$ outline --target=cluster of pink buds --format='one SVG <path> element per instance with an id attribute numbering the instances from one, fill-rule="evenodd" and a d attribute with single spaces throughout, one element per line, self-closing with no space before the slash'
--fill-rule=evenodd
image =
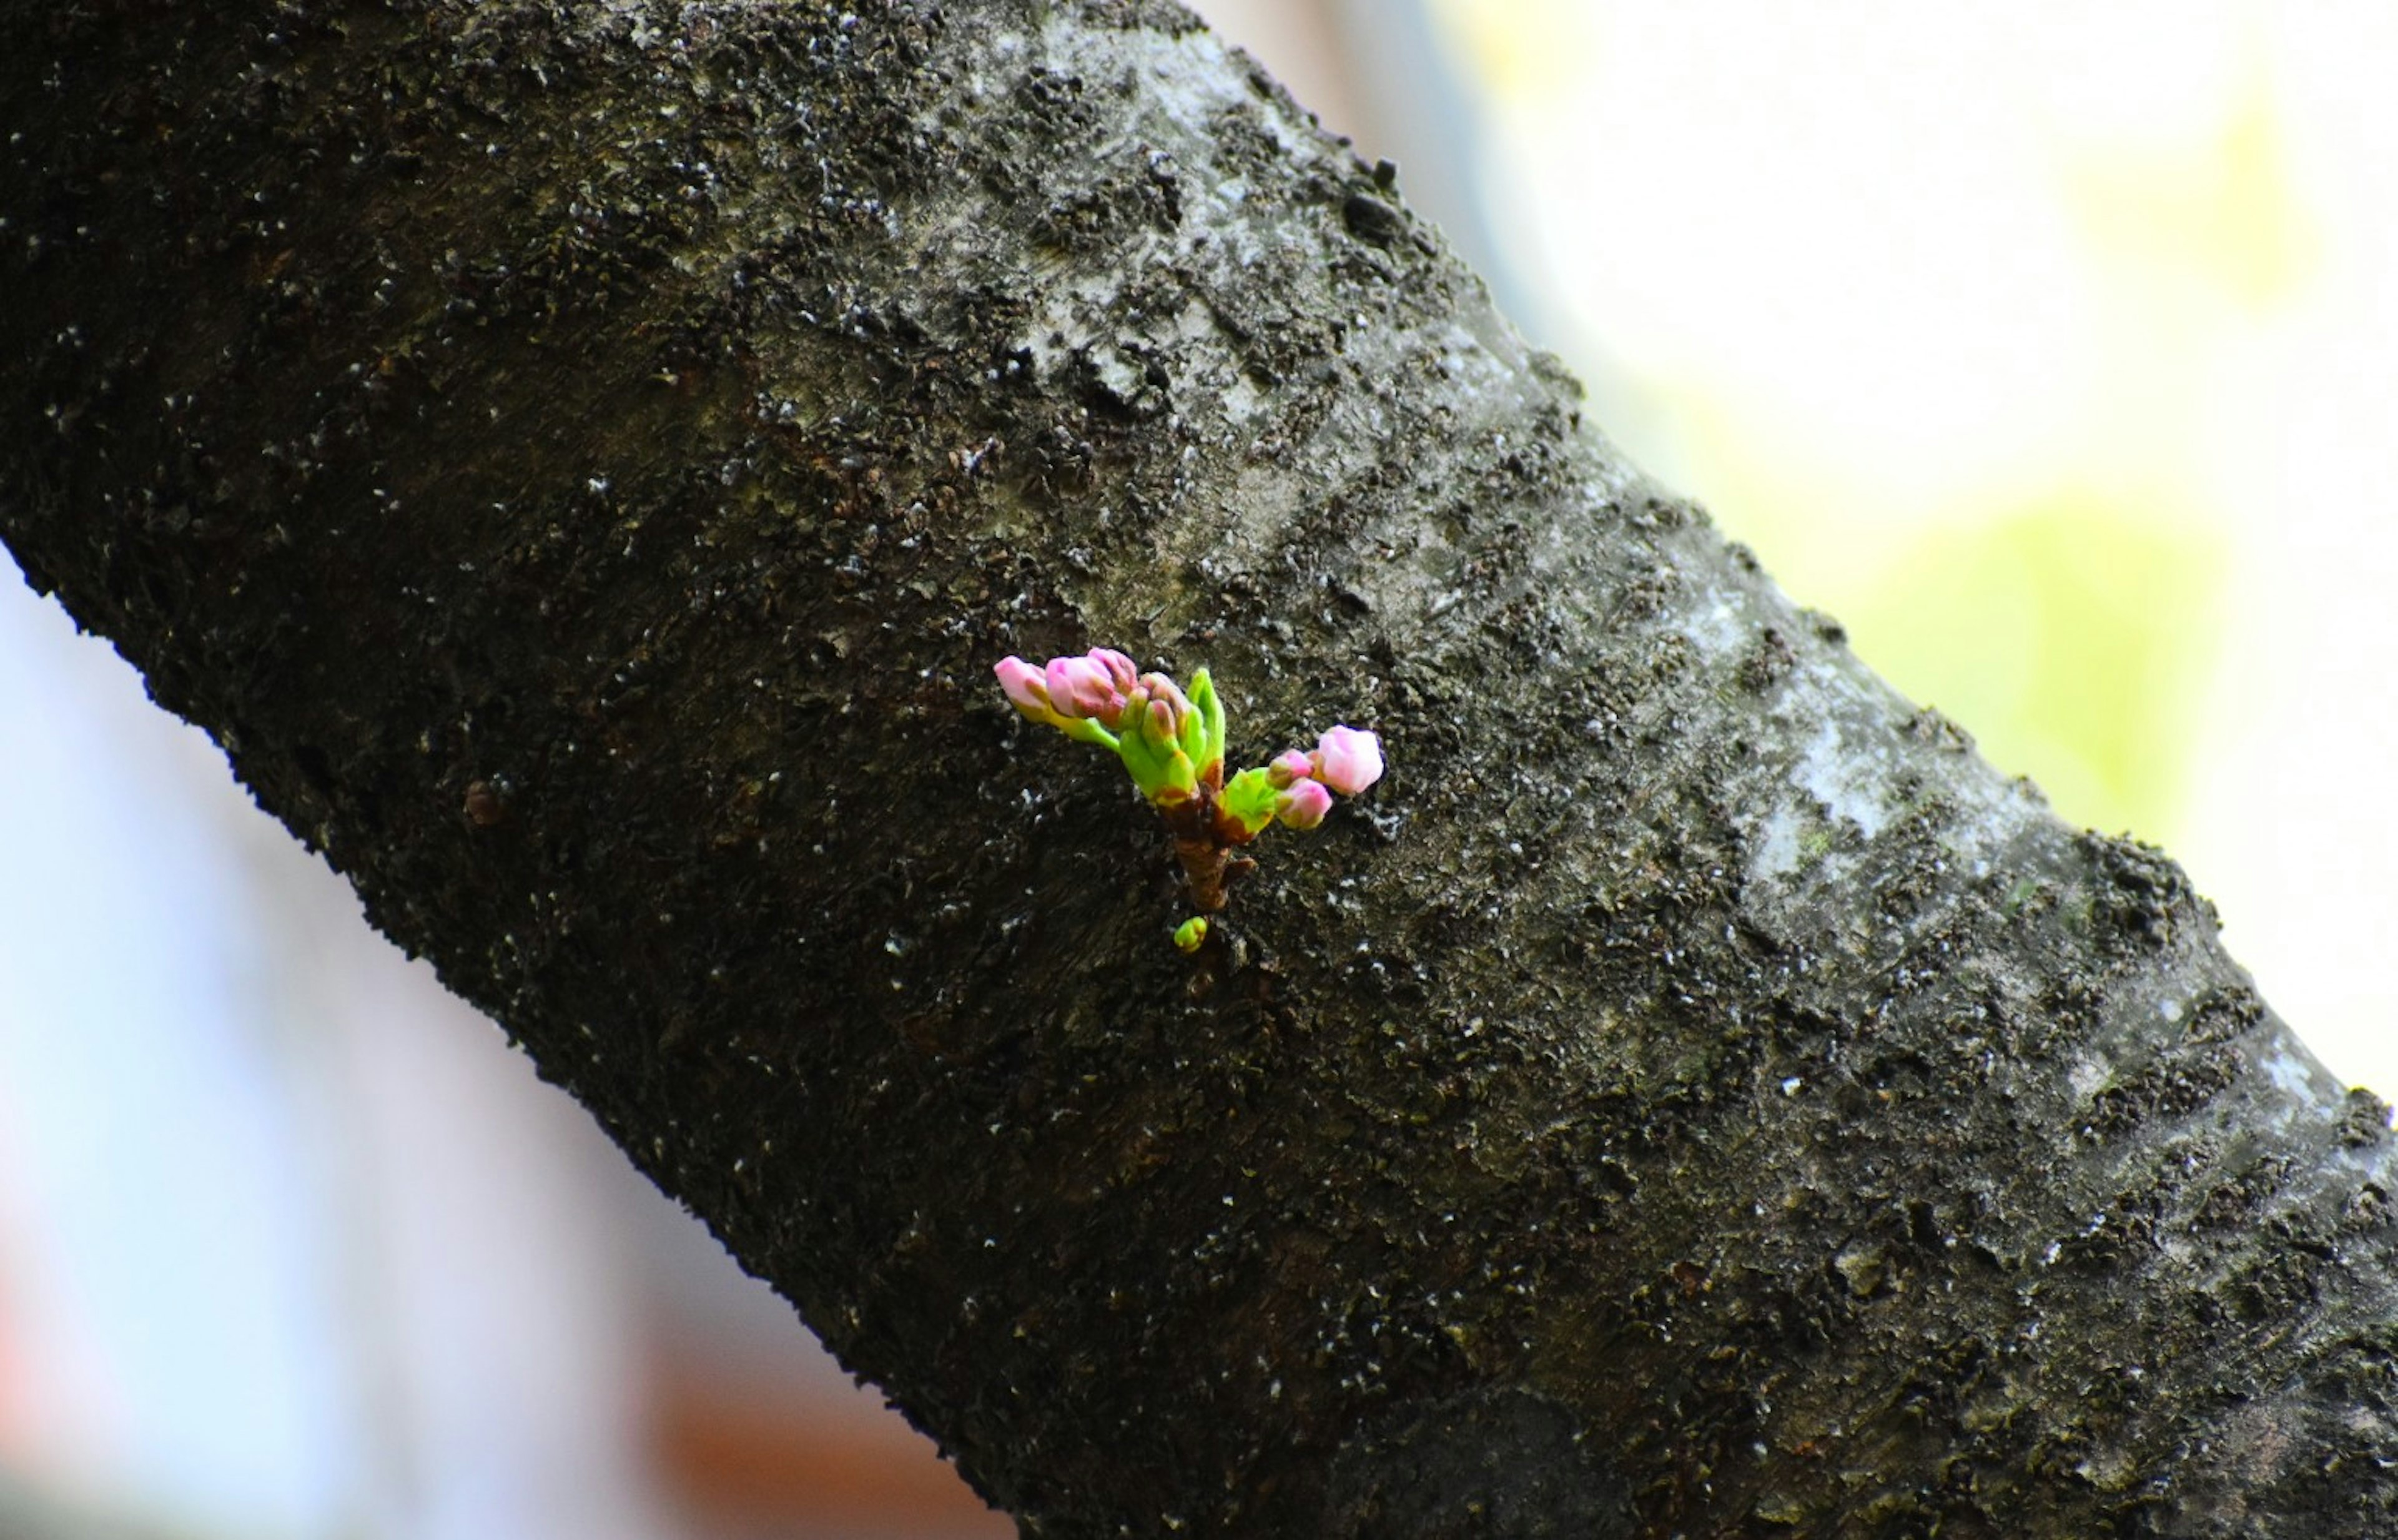
<path id="1" fill-rule="evenodd" d="M 1372 733 L 1336 724 L 1322 735 L 1314 751 L 1287 750 L 1264 768 L 1265 782 L 1278 792 L 1276 810 L 1278 819 L 1294 828 L 1314 828 L 1330 808 L 1332 792 L 1354 796 L 1380 778 L 1384 769 L 1379 738 Z"/>
<path id="2" fill-rule="evenodd" d="M 1187 694 L 1164 673 L 1140 673 L 1126 655 L 1102 647 L 1079 656 L 1053 658 L 1041 669 L 1012 655 L 994 667 L 1003 689 L 1021 714 L 1076 738 L 1109 748 L 1123 761 L 1143 797 L 1158 808 L 1172 833 L 1197 906 L 1210 912 L 1223 907 L 1225 879 L 1249 867 L 1230 854 L 1276 821 L 1300 830 L 1314 829 L 1330 810 L 1332 794 L 1355 795 L 1380 778 L 1384 766 L 1376 735 L 1339 724 L 1323 734 L 1314 751 L 1290 750 L 1265 765 L 1224 777 L 1225 716 L 1208 672 L 1197 670 Z"/>

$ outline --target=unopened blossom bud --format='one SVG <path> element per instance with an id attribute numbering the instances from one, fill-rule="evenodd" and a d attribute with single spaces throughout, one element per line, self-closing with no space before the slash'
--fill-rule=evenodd
<path id="1" fill-rule="evenodd" d="M 1278 790 L 1289 787 L 1294 781 L 1310 778 L 1314 776 L 1314 763 L 1306 750 L 1290 750 L 1275 757 L 1266 768 L 1270 784 Z"/>
<path id="2" fill-rule="evenodd" d="M 1315 780 L 1344 795 L 1356 795 L 1380 778 L 1385 769 L 1378 737 L 1372 733 L 1337 724 L 1322 735 L 1316 750 L 1310 756 Z"/>
<path id="3" fill-rule="evenodd" d="M 1010 655 L 1000 661 L 993 669 L 1007 697 L 1022 714 L 1031 720 L 1047 724 L 1054 723 L 1058 718 L 1043 671 L 1017 656 Z"/>
<path id="4" fill-rule="evenodd" d="M 1195 952 L 1204 942 L 1209 929 L 1208 921 L 1203 916 L 1194 916 L 1185 920 L 1173 934 L 1173 940 L 1178 949 L 1186 953 Z"/>
<path id="5" fill-rule="evenodd" d="M 1053 709 L 1064 716 L 1095 719 L 1106 726 L 1114 727 L 1124 706 L 1124 696 L 1115 686 L 1108 668 L 1087 656 L 1053 658 L 1047 664 L 1044 678 Z"/>
<path id="6" fill-rule="evenodd" d="M 1149 801 L 1161 805 L 1194 795 L 1198 786 L 1197 767 L 1181 745 L 1176 702 L 1190 709 L 1178 688 L 1161 675 L 1145 675 L 1127 697 L 1120 716 L 1121 738 L 1115 748 L 1141 792 Z"/>
<path id="7" fill-rule="evenodd" d="M 1185 723 L 1196 714 L 1192 704 L 1172 679 L 1162 673 L 1152 672 L 1139 677 L 1138 685 L 1145 692 L 1150 702 L 1150 714 L 1153 723 L 1161 721 L 1157 713 L 1163 708 L 1168 714 L 1162 720 L 1159 736 L 1163 740 L 1179 742 Z"/>
<path id="8" fill-rule="evenodd" d="M 1278 794 L 1275 804 L 1275 817 L 1288 827 L 1299 830 L 1311 830 L 1321 823 L 1332 805 L 1332 796 L 1324 784 L 1313 779 L 1298 779 Z"/>
<path id="9" fill-rule="evenodd" d="M 1087 654 L 1088 658 L 1106 671 L 1117 695 L 1128 695 L 1135 686 L 1138 672 L 1132 660 L 1121 652 L 1104 648 L 1094 648 Z"/>

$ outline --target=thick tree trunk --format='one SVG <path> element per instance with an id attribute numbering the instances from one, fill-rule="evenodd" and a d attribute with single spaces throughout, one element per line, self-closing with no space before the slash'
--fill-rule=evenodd
<path id="1" fill-rule="evenodd" d="M 354 880 L 377 924 L 495 1018 L 1033 1534 L 2398 1534 L 2398 1314 L 2385 1109 L 2326 1080 L 2217 949 L 2212 912 L 2154 852 L 2067 830 L 1940 719 L 1897 699 L 1689 507 L 1644 483 L 1578 415 L 1574 383 L 1519 340 L 1384 182 L 1165 0 L 811 4 L 7 4 L 0 122 L 0 531 L 33 577 L 141 666 L 159 701 L 213 731 L 262 802 Z M 990 666 L 1101 643 L 1219 680 L 1251 762 L 1338 718 L 1382 732 L 1393 773 L 1312 837 L 1278 834 L 1195 958 L 1165 942 L 1186 908 L 1169 844 L 1104 756 L 1020 723 Z"/>

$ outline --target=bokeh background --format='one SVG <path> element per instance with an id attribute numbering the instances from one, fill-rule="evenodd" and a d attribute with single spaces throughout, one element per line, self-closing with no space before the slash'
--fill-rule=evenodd
<path id="1" fill-rule="evenodd" d="M 1999 766 L 2034 777 L 2067 818 L 2163 844 L 2221 906 L 2230 947 L 2336 1072 L 2398 1095 L 2387 940 L 2398 927 L 2398 817 L 2390 797 L 2398 565 L 2398 12 L 2366 5 L 1830 3 L 1796 7 L 1708 0 L 1218 0 L 1202 6 L 1444 226 L 1528 333 L 1574 364 L 1609 434 L 1757 549 L 1788 591 L 1844 620 L 1858 650 L 1908 694 L 1961 722 Z M 476 1018 L 364 927 L 344 887 L 252 809 L 204 737 L 153 710 L 114 654 L 0 573 L 0 1536 L 417 1540 L 993 1537 L 1009 1533 L 908 1429 Z"/>

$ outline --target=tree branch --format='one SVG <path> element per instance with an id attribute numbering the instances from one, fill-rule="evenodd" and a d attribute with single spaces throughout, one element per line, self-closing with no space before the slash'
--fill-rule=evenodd
<path id="1" fill-rule="evenodd" d="M 264 805 L 351 877 L 377 924 L 487 1011 L 1034 1534 L 2393 1533 L 2391 1153 L 2379 1103 L 2339 1094 L 2220 953 L 2210 910 L 2154 852 L 2075 833 L 1873 678 L 1688 507 L 1642 481 L 1580 417 L 1574 382 L 1513 333 L 1432 231 L 1265 78 L 1165 0 L 892 4 L 46 6 L 9 0 L 0 346 L 0 531 L 34 579 L 140 664 L 161 703 L 209 728 Z M 1239 752 L 1260 759 L 1336 716 L 1383 734 L 1392 775 L 1312 837 L 1276 837 L 1194 961 L 1165 940 L 1185 908 L 1170 847 L 1102 757 L 1019 723 L 990 666 L 1098 644 L 1217 676 Z"/>

